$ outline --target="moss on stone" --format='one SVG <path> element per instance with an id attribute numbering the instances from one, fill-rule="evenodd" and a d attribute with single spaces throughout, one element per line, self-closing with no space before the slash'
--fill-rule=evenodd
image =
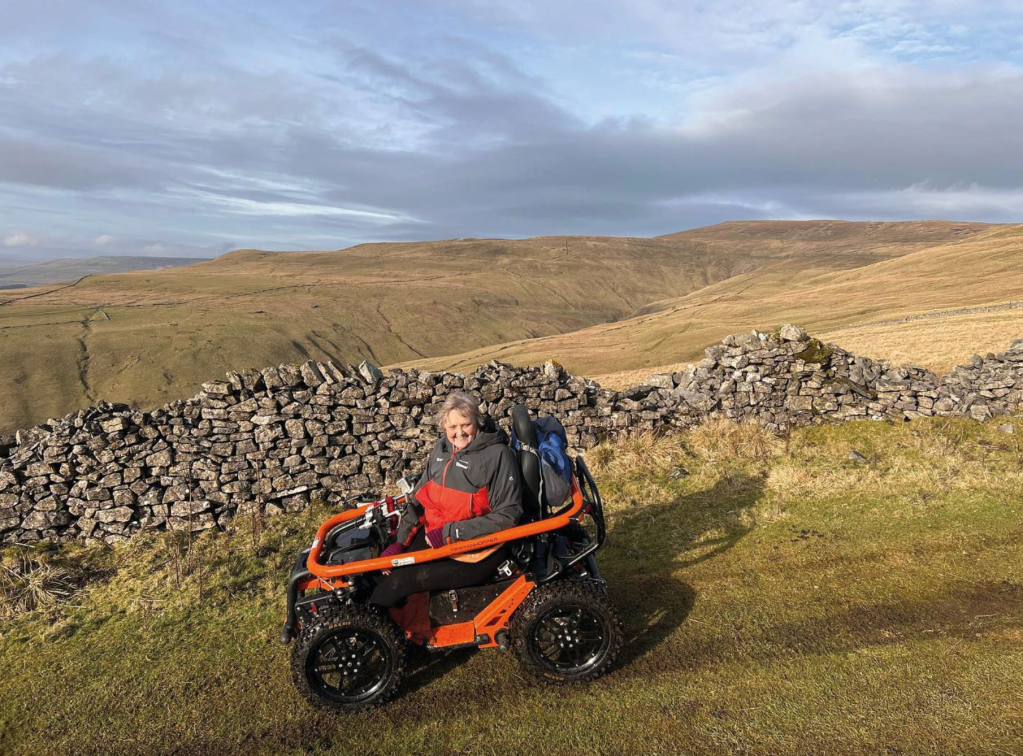
<path id="1" fill-rule="evenodd" d="M 818 364 L 825 367 L 829 365 L 834 351 L 817 339 L 811 339 L 807 347 L 802 351 L 794 355 L 795 358 L 808 362 Z"/>

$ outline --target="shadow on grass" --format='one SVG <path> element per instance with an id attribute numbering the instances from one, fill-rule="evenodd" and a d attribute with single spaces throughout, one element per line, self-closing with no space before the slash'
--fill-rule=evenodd
<path id="1" fill-rule="evenodd" d="M 612 597 L 620 611 L 626 630 L 626 645 L 618 666 L 627 669 L 658 647 L 685 622 L 697 599 L 696 591 L 678 575 L 680 570 L 719 556 L 734 547 L 753 527 L 750 512 L 764 492 L 764 476 L 730 473 L 709 489 L 688 494 L 665 502 L 616 513 L 610 525 L 607 547 L 602 555 L 601 566 Z"/>
<path id="2" fill-rule="evenodd" d="M 779 660 L 854 654 L 895 645 L 950 639 L 967 643 L 959 649 L 959 654 L 973 653 L 970 643 L 999 642 L 1007 653 L 1020 647 L 1019 617 L 1023 614 L 1023 588 L 1007 580 L 999 582 L 960 583 L 932 596 L 859 605 L 813 617 L 772 625 L 736 626 L 725 632 L 711 634 L 657 656 L 657 671 L 661 673 L 686 672 L 742 659 L 753 666 Z M 935 655 L 929 668 L 939 672 L 947 662 Z"/>
<path id="3" fill-rule="evenodd" d="M 401 695 L 409 695 L 421 689 L 467 662 L 474 653 L 478 653 L 477 649 L 465 648 L 446 651 L 432 652 L 418 646 L 410 645 L 406 677 L 402 685 Z"/>

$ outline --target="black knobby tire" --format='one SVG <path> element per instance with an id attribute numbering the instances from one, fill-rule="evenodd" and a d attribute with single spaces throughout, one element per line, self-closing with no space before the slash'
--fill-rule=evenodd
<path id="1" fill-rule="evenodd" d="M 391 618 L 374 607 L 349 604 L 326 609 L 302 630 L 293 649 L 291 663 L 293 681 L 301 694 L 312 704 L 327 709 L 350 712 L 367 710 L 384 703 L 394 695 L 403 678 L 406 660 L 406 640 Z"/>
<path id="2" fill-rule="evenodd" d="M 513 649 L 525 671 L 542 681 L 555 684 L 591 681 L 605 673 L 615 661 L 623 645 L 623 631 L 619 617 L 605 590 L 594 581 L 564 580 L 535 588 L 513 615 L 510 628 Z"/>

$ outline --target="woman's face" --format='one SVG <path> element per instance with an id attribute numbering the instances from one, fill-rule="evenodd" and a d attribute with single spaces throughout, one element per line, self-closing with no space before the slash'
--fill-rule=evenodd
<path id="1" fill-rule="evenodd" d="M 459 451 L 467 447 L 476 435 L 478 430 L 476 426 L 468 415 L 458 410 L 450 410 L 445 418 L 444 427 L 446 436 L 455 451 Z"/>

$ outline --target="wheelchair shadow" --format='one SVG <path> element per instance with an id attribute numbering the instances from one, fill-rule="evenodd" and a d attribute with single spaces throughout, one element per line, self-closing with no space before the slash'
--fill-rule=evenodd
<path id="1" fill-rule="evenodd" d="M 466 648 L 434 652 L 415 645 L 410 645 L 406 669 L 406 677 L 403 687 L 402 696 L 410 695 L 428 686 L 432 683 L 465 664 L 473 654 L 478 652 L 478 649 Z"/>
<path id="2" fill-rule="evenodd" d="M 696 602 L 697 592 L 678 574 L 685 569 L 725 553 L 752 530 L 751 511 L 764 492 L 765 477 L 733 473 L 725 476 L 711 488 L 660 502 L 613 512 L 610 517 L 607 544 L 598 554 L 598 564 L 625 627 L 626 642 L 617 666 L 625 674 L 641 672 L 647 664 L 657 665 L 658 661 L 644 659 L 686 621 Z M 465 664 L 479 650 L 466 648 L 437 653 L 410 645 L 404 695 L 413 694 Z"/>
<path id="3" fill-rule="evenodd" d="M 619 610 L 626 630 L 626 642 L 619 664 L 622 669 L 630 668 L 656 648 L 686 621 L 696 602 L 697 594 L 680 573 L 685 569 L 725 553 L 753 529 L 752 509 L 764 493 L 765 476 L 731 473 L 709 489 L 687 494 L 668 501 L 615 512 L 610 517 L 608 542 L 597 558 L 611 596 Z"/>

